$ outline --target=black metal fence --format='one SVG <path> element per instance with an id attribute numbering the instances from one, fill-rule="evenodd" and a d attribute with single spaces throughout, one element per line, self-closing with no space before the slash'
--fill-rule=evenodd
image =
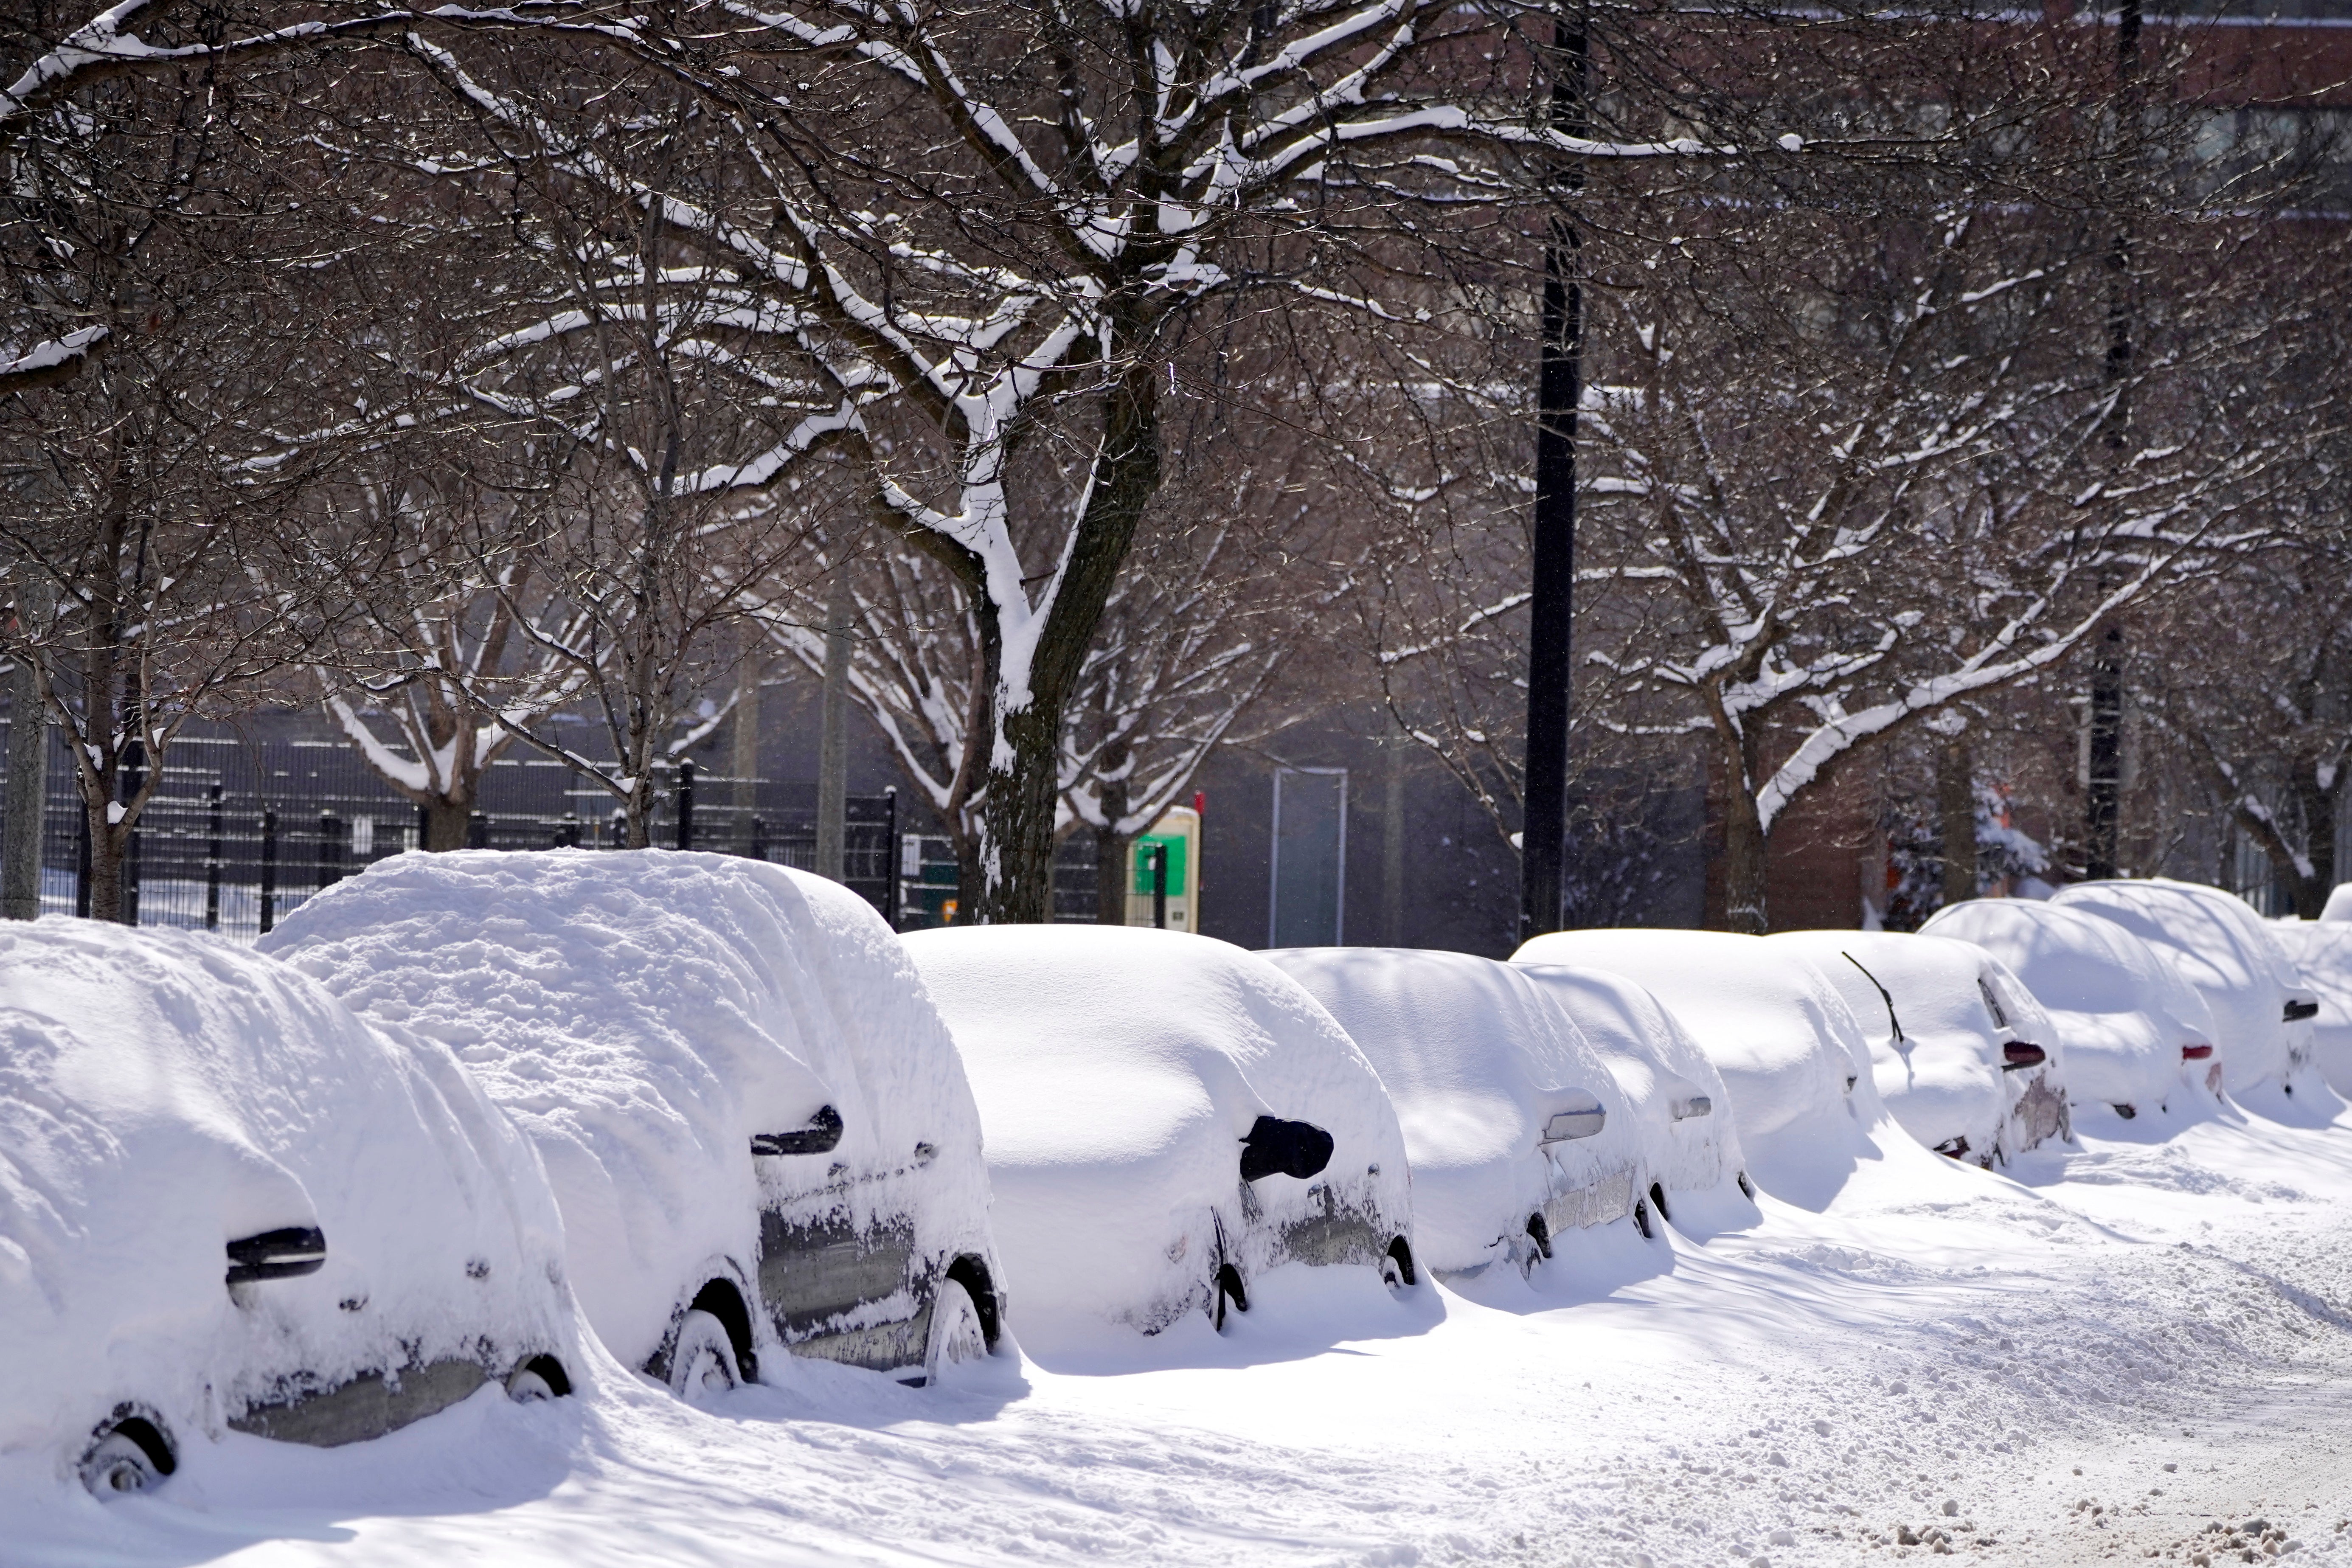
<path id="1" fill-rule="evenodd" d="M 207 929 L 249 942 L 320 889 L 424 841 L 424 815 L 339 740 L 184 733 L 169 750 L 161 784 L 141 816 L 124 870 L 125 910 L 140 924 Z M 813 869 L 816 837 L 814 807 L 782 803 L 764 782 L 734 779 L 683 762 L 658 776 L 651 828 L 656 845 L 732 853 Z M 536 756 L 499 758 L 486 773 L 467 833 L 470 847 L 520 850 L 621 846 L 623 819 L 610 795 L 561 764 Z M 896 924 L 911 890 L 939 883 L 939 857 L 919 835 L 902 835 L 898 795 L 895 791 L 847 799 L 843 880 Z M 41 884 L 43 912 L 87 914 L 89 905 L 89 837 L 71 758 L 57 730 L 50 730 Z M 947 884 L 954 883 L 952 857 L 946 857 Z"/>

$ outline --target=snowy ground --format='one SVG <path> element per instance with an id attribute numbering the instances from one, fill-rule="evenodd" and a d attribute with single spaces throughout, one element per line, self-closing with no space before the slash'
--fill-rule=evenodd
<path id="1" fill-rule="evenodd" d="M 2327 1129 L 2292 1128 L 2232 1113 L 2150 1142 L 2158 1129 L 2105 1119 L 2077 1152 L 2039 1159 L 2018 1182 L 1950 1167 L 1866 1171 L 1822 1216 L 1772 1204 L 1756 1230 L 1653 1247 L 1617 1226 L 1538 1276 L 1459 1293 L 1426 1285 L 1395 1303 L 1368 1273 L 1271 1276 L 1229 1335 L 1179 1328 L 1146 1347 L 999 1363 L 963 1391 L 906 1391 L 862 1373 L 802 1365 L 702 1415 L 604 1368 L 585 1397 L 529 1408 L 490 1394 L 378 1443 L 321 1454 L 234 1436 L 201 1444 L 162 1494 L 102 1509 L 39 1478 L 0 1471 L 0 1563 L 778 1563 L 1834 1564 L 1938 1554 L 2053 1567 L 2134 1557 L 2240 1561 L 2209 1523 L 2266 1520 L 2312 1562 L 2352 1562 L 2352 1113 Z"/>

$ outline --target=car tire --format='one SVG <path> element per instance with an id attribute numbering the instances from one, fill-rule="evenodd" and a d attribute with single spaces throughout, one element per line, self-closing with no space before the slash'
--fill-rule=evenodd
<path id="1" fill-rule="evenodd" d="M 83 1456 L 78 1467 L 79 1478 L 92 1495 L 103 1500 L 151 1491 L 159 1487 L 175 1467 L 159 1436 L 146 1441 L 144 1433 L 134 1433 L 129 1421 L 106 1430 Z"/>
<path id="2" fill-rule="evenodd" d="M 741 1385 L 742 1380 L 736 1353 L 724 1324 L 709 1311 L 689 1310 L 681 1321 L 670 1359 L 669 1386 L 673 1394 L 688 1404 L 700 1405 Z"/>
<path id="3" fill-rule="evenodd" d="M 926 1384 L 931 1386 L 957 1381 L 964 1369 L 989 1354 L 982 1317 L 970 1293 L 962 1284 L 953 1279 L 941 1279 L 934 1294 L 925 1358 Z"/>

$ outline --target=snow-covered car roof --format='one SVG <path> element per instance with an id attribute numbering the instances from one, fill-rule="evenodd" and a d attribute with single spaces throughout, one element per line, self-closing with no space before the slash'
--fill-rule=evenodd
<path id="1" fill-rule="evenodd" d="M 904 942 L 961 1048 L 987 1137 L 998 1246 L 1030 1340 L 1041 1317 L 1113 1321 L 1156 1332 L 1192 1310 L 1214 1311 L 1219 1269 L 1229 1263 L 1247 1277 L 1285 1261 L 1374 1261 L 1339 1243 L 1359 1232 L 1382 1247 L 1411 1234 L 1411 1199 L 1404 1139 L 1385 1087 L 1361 1051 L 1306 988 L 1265 959 L 1215 939 L 1171 931 L 1098 926 L 1011 926 L 923 931 Z M 1318 1170 L 1304 1178 L 1278 1169 L 1244 1181 L 1238 1167 L 1262 1119 L 1309 1125 L 1329 1137 Z"/>
<path id="2" fill-rule="evenodd" d="M 2217 1057 L 2223 1066 L 2224 1087 L 2234 1093 L 2287 1076 L 2297 1067 L 2285 1016 L 2290 1003 L 2312 999 L 2292 961 L 2249 905 L 2219 889 L 2164 879 L 2084 882 L 2060 889 L 2052 903 L 2118 923 L 2169 960 L 2174 971 L 2200 994 L 2211 1013 Z"/>
<path id="3" fill-rule="evenodd" d="M 1879 1097 L 1904 1129 L 1926 1147 L 1993 1164 L 2036 1144 L 2063 1126 L 2063 1068 L 2055 1026 L 2020 979 L 1980 946 L 1940 936 L 1843 931 L 1779 933 L 1766 940 L 1803 952 L 1842 993 L 1868 1040 Z M 2022 1061 L 2012 1066 L 2009 1047 L 2014 1044 Z"/>
<path id="4" fill-rule="evenodd" d="M 2077 1108 L 2096 1104 L 2133 1108 L 2164 1104 L 2182 1086 L 2183 1048 L 2212 1045 L 2210 1016 L 2201 998 L 2179 978 L 2164 958 L 2119 924 L 2050 902 L 2012 899 L 1979 899 L 1946 906 L 1923 924 L 1922 933 L 1971 942 L 1997 957 L 2021 979 L 2057 1026 L 2070 1102 Z"/>
<path id="5" fill-rule="evenodd" d="M 1736 1181 L 1743 1166 L 1736 1121 L 1721 1075 L 1675 1016 L 1643 985 L 1622 975 L 1599 969 L 1523 962 L 1514 963 L 1568 1013 L 1614 1079 L 1641 1132 L 1643 1159 L 1649 1179 L 1673 1192 L 1710 1192 Z"/>
<path id="6" fill-rule="evenodd" d="M 0 926 L 0 1453 L 54 1445 L 67 1474 L 100 1425 L 134 1410 L 178 1450 L 216 1424 L 320 1444 L 362 1437 L 431 1409 L 543 1354 L 577 1373 L 572 1308 L 564 1289 L 561 1223 L 536 1158 L 443 1046 L 365 1024 L 315 983 L 269 959 L 202 936 L 75 920 Z M 341 1389 L 401 1383 L 415 1383 L 397 1411 L 383 1398 L 326 1402 Z"/>
<path id="7" fill-rule="evenodd" d="M 895 935 L 863 899 L 835 882 L 766 862 L 697 852 L 560 850 L 538 853 L 459 852 L 397 855 L 308 900 L 261 944 L 371 1016 L 395 1021 L 448 1044 L 539 1148 L 564 1212 L 575 1290 L 606 1346 L 629 1365 L 644 1365 L 673 1327 L 679 1289 L 719 1259 L 759 1258 L 764 1189 L 751 1142 L 812 1125 L 829 1106 L 840 1124 L 829 1157 L 847 1173 L 904 1165 L 923 1144 L 961 1179 L 932 1184 L 920 1227 L 931 1247 L 986 1237 L 987 1192 L 977 1114 L 954 1046 Z M 851 1179 L 835 1198 L 852 1232 L 891 1219 L 895 1192 Z"/>
<path id="8" fill-rule="evenodd" d="M 1540 1255 L 1552 1234 L 1627 1217 L 1643 1185 L 1641 1140 L 1616 1080 L 1570 1016 L 1514 966 L 1471 955 L 1426 950 L 1328 947 L 1269 951 L 1262 956 L 1292 976 L 1327 1007 L 1377 1069 L 1394 1102 L 1412 1164 L 1416 1237 L 1423 1263 L 1443 1273 L 1468 1272 L 1507 1258 L 1526 1267 Z"/>

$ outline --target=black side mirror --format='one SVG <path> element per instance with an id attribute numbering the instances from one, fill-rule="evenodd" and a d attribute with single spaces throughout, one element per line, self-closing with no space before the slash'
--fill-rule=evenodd
<path id="1" fill-rule="evenodd" d="M 835 1149 L 842 1137 L 845 1123 L 834 1107 L 825 1104 L 816 1111 L 806 1127 L 797 1131 L 779 1133 L 754 1133 L 750 1140 L 751 1152 L 755 1156 L 825 1153 Z"/>
<path id="2" fill-rule="evenodd" d="M 261 1233 L 226 1243 L 226 1282 L 231 1285 L 307 1275 L 320 1270 L 326 1259 L 326 1244 L 321 1231 L 314 1227 L 287 1227 Z"/>
<path id="3" fill-rule="evenodd" d="M 1244 1140 L 1240 1163 L 1242 1179 L 1250 1183 L 1270 1174 L 1281 1173 L 1302 1179 L 1313 1177 L 1326 1168 L 1334 1151 L 1335 1141 L 1329 1132 L 1307 1123 L 1259 1116 Z"/>
<path id="4" fill-rule="evenodd" d="M 2316 1001 L 2289 1001 L 2284 1004 L 2283 1018 L 2284 1022 L 2296 1022 L 2315 1016 L 2320 1009 Z"/>

